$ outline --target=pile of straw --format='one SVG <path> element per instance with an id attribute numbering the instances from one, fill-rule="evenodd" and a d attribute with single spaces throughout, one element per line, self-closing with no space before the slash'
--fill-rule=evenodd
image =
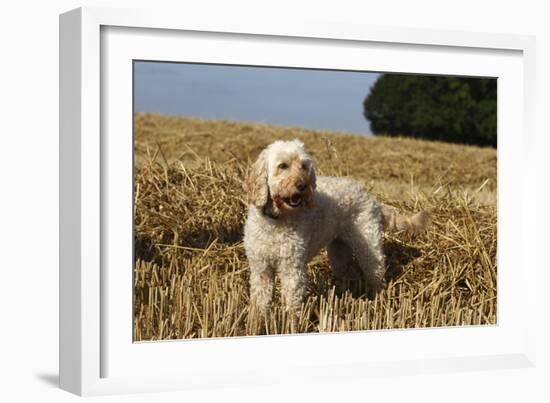
<path id="1" fill-rule="evenodd" d="M 407 139 L 353 136 L 344 134 L 229 122 L 168 117 L 150 114 L 136 114 L 135 119 L 135 197 L 134 337 L 135 341 L 168 339 L 334 331 L 489 324 L 496 324 L 496 150 Z M 281 307 L 277 289 L 273 312 L 266 320 L 249 308 L 247 262 L 242 243 L 242 234 L 246 208 L 242 184 L 248 167 L 262 148 L 274 139 L 301 138 L 316 161 L 318 174 L 350 176 L 366 184 L 380 201 L 410 212 L 423 208 L 431 212 L 433 223 L 429 233 L 414 237 L 403 234 L 387 234 L 385 240 L 388 268 L 388 287 L 370 301 L 364 296 L 360 276 L 350 282 L 349 292 L 336 294 L 325 251 L 309 264 L 309 292 L 298 322 L 291 321 Z"/>

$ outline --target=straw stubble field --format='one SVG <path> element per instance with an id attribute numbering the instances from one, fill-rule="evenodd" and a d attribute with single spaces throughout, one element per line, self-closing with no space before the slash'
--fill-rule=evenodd
<path id="1" fill-rule="evenodd" d="M 231 122 L 179 118 L 150 114 L 135 114 L 135 173 L 134 196 L 135 247 L 134 288 L 134 341 L 248 335 L 495 324 L 497 319 L 496 217 L 496 150 L 400 138 L 364 137 L 336 133 Z M 280 306 L 276 289 L 275 305 L 269 317 L 262 317 L 249 307 L 248 268 L 242 242 L 246 205 L 242 184 L 249 166 L 265 146 L 274 140 L 294 138 L 303 140 L 316 162 L 318 175 L 350 176 L 364 183 L 379 200 L 407 212 L 428 209 L 434 222 L 427 233 L 414 237 L 401 233 L 385 234 L 388 287 L 370 301 L 365 297 L 360 276 L 349 281 L 349 292 L 336 293 L 325 251 L 309 264 L 309 293 L 296 324 Z"/>

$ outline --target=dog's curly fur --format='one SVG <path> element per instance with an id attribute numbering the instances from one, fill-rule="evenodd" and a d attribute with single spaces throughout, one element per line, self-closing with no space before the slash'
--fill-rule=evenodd
<path id="1" fill-rule="evenodd" d="M 316 177 L 314 163 L 299 140 L 287 141 L 276 141 L 263 150 L 251 169 L 245 184 L 248 195 L 248 214 L 244 230 L 244 244 L 250 268 L 250 286 L 251 300 L 261 312 L 267 312 L 271 305 L 275 273 L 279 276 L 283 301 L 286 308 L 298 313 L 306 290 L 307 280 L 306 264 L 326 246 L 333 273 L 338 280 L 347 274 L 353 257 L 357 260 L 370 291 L 375 292 L 384 286 L 385 262 L 382 241 L 382 230 L 389 229 L 417 232 L 424 230 L 429 223 L 429 216 L 424 211 L 410 217 L 401 215 L 393 208 L 379 204 L 362 185 L 352 179 L 332 177 Z"/>

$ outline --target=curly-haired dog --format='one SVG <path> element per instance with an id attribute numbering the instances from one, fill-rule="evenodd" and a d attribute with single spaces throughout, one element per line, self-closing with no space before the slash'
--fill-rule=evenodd
<path id="1" fill-rule="evenodd" d="M 244 230 L 244 244 L 250 268 L 250 284 L 251 300 L 261 312 L 266 312 L 271 305 L 275 272 L 279 276 L 283 301 L 287 309 L 298 312 L 306 290 L 307 279 L 306 264 L 326 246 L 333 273 L 338 280 L 346 273 L 354 256 L 357 261 L 370 290 L 375 291 L 384 286 L 385 262 L 382 241 L 382 230 L 395 229 L 417 232 L 426 229 L 430 218 L 424 211 L 410 217 L 399 215 L 395 209 L 379 204 L 362 185 L 352 179 L 332 177 L 316 177 L 313 161 L 299 140 L 287 141 L 275 141 L 263 150 L 251 169 L 245 184 L 248 195 L 249 210 Z"/>

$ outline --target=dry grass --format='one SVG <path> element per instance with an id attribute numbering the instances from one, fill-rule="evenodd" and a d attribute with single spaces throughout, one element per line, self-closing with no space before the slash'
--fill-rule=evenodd
<path id="1" fill-rule="evenodd" d="M 134 337 L 135 341 L 167 339 L 355 330 L 489 324 L 496 324 L 496 150 L 406 139 L 370 138 L 334 133 L 229 122 L 178 118 L 138 113 L 135 118 L 135 248 Z M 249 309 L 247 261 L 242 244 L 242 230 L 246 211 L 242 183 L 247 167 L 263 147 L 275 139 L 302 138 L 315 159 L 320 173 L 327 175 L 351 176 L 366 183 L 379 200 L 407 211 L 427 208 L 434 218 L 430 232 L 415 238 L 403 234 L 388 234 L 385 241 L 389 286 L 372 301 L 364 298 L 360 278 L 350 281 L 350 291 L 342 295 L 335 294 L 326 252 L 322 253 L 309 264 L 310 290 L 297 326 L 280 307 L 277 292 L 275 309 L 265 320 Z"/>

